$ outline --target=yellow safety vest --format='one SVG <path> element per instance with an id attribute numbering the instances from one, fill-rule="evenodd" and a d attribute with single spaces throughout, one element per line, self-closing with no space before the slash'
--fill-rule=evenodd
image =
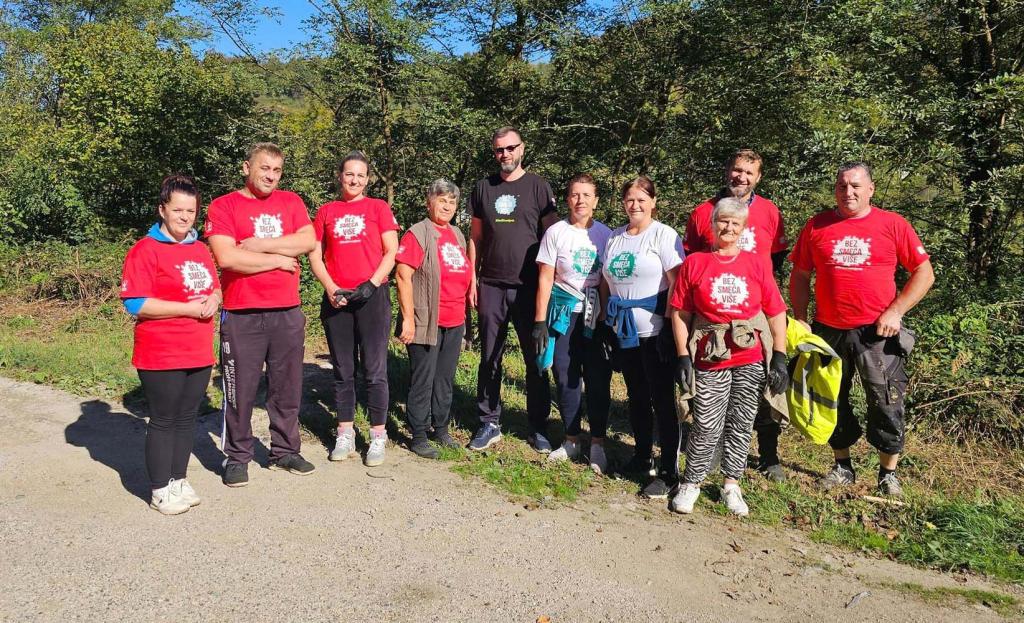
<path id="1" fill-rule="evenodd" d="M 837 406 L 842 373 L 842 360 L 823 338 L 814 334 L 793 318 L 788 318 L 787 329 L 787 356 L 791 359 L 796 358 L 795 367 L 791 365 L 792 376 L 787 395 L 790 412 L 790 421 L 806 438 L 819 445 L 827 443 L 837 423 Z"/>

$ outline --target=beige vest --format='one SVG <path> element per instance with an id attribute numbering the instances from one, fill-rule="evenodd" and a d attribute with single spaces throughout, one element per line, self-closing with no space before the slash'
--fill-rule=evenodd
<path id="1" fill-rule="evenodd" d="M 437 252 L 437 242 L 440 237 L 440 233 L 434 223 L 428 218 L 410 227 L 409 231 L 416 239 L 424 253 L 422 265 L 413 272 L 412 279 L 415 334 L 412 343 L 432 346 L 437 344 L 440 284 L 440 269 Z M 449 223 L 449 228 L 454 234 L 463 251 L 467 251 L 464 233 Z M 400 311 L 397 326 L 399 332 L 403 322 Z"/>

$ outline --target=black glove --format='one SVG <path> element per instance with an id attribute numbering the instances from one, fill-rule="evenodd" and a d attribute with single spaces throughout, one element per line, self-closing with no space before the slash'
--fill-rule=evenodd
<path id="1" fill-rule="evenodd" d="M 656 349 L 660 360 L 664 363 L 672 362 L 677 356 L 676 347 L 673 333 L 668 320 L 666 320 L 656 339 Z"/>
<path id="2" fill-rule="evenodd" d="M 683 355 L 678 357 L 676 369 L 676 383 L 684 390 L 689 389 L 689 381 L 693 373 L 693 365 L 691 355 Z"/>
<path id="3" fill-rule="evenodd" d="M 545 351 L 548 341 L 548 327 L 545 321 L 535 321 L 531 333 L 531 337 L 533 341 L 534 350 L 534 354 L 538 356 Z"/>
<path id="4" fill-rule="evenodd" d="M 361 304 L 366 302 L 375 292 L 378 287 L 368 280 L 362 283 L 354 289 L 351 293 L 343 297 L 347 300 L 347 305 Z M 340 296 L 338 292 L 335 292 L 336 296 Z"/>
<path id="5" fill-rule="evenodd" d="M 618 339 L 614 329 L 601 321 L 595 331 L 594 339 L 599 341 L 602 355 L 605 361 L 609 362 L 610 366 L 613 371 L 621 372 L 621 363 L 618 356 Z"/>
<path id="6" fill-rule="evenodd" d="M 770 361 L 767 382 L 769 388 L 772 394 L 781 394 L 787 390 L 790 382 L 790 376 L 787 367 L 788 362 L 786 354 L 778 351 L 774 351 Z"/>

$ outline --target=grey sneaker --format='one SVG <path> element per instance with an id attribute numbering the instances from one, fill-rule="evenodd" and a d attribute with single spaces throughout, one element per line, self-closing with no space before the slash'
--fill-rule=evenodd
<path id="1" fill-rule="evenodd" d="M 878 490 L 881 495 L 896 498 L 902 497 L 903 493 L 902 487 L 895 473 L 889 473 L 878 481 Z"/>
<path id="2" fill-rule="evenodd" d="M 826 491 L 839 487 L 851 485 L 856 482 L 856 477 L 854 472 L 836 463 L 830 471 L 819 481 L 819 486 Z"/>
<path id="3" fill-rule="evenodd" d="M 602 445 L 591 443 L 590 450 L 589 467 L 595 474 L 599 476 L 607 474 L 608 468 L 608 462 Z"/>
<path id="4" fill-rule="evenodd" d="M 785 482 L 787 478 L 781 464 L 776 463 L 771 465 L 760 464 L 756 467 L 758 472 L 769 481 L 780 483 Z"/>
<path id="5" fill-rule="evenodd" d="M 548 461 L 555 462 L 574 461 L 580 456 L 580 447 L 578 442 L 575 443 L 566 439 L 559 448 L 548 455 Z"/>
<path id="6" fill-rule="evenodd" d="M 379 466 L 384 462 L 387 437 L 385 432 L 375 437 L 371 432 L 371 439 L 365 459 L 365 465 L 369 467 Z"/>
<path id="7" fill-rule="evenodd" d="M 237 463 L 226 463 L 224 467 L 225 470 L 222 479 L 223 483 L 227 486 L 232 487 L 240 487 L 245 486 L 249 483 L 247 468 L 247 464 Z"/>
<path id="8" fill-rule="evenodd" d="M 329 461 L 341 461 L 345 459 L 358 456 L 355 443 L 355 430 L 354 429 L 348 429 L 338 434 L 334 449 L 330 452 Z"/>

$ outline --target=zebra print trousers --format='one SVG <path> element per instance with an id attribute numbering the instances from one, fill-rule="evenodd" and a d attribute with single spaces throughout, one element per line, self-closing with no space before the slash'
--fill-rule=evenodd
<path id="1" fill-rule="evenodd" d="M 700 484 L 708 474 L 716 447 L 724 434 L 724 449 L 721 466 L 725 478 L 738 479 L 742 476 L 746 463 L 754 422 L 765 383 L 764 364 L 760 362 L 719 370 L 696 370 L 696 394 L 693 400 L 693 421 L 687 441 L 686 460 L 683 483 Z"/>

